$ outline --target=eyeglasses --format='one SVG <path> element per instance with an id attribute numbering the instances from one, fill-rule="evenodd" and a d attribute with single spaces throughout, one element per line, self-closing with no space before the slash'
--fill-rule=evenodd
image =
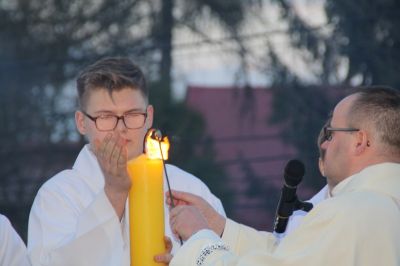
<path id="1" fill-rule="evenodd" d="M 147 117 L 147 113 L 130 113 L 120 116 L 108 114 L 100 115 L 96 117 L 94 117 L 90 115 L 83 111 L 81 112 L 91 120 L 95 122 L 96 128 L 100 131 L 111 131 L 115 129 L 120 119 L 121 120 L 122 120 L 126 128 L 131 129 L 137 129 L 143 127 Z"/>
<path id="2" fill-rule="evenodd" d="M 328 127 L 324 127 L 324 139 L 327 141 L 331 141 L 332 139 L 332 132 L 336 131 L 349 132 L 354 132 L 359 131 L 359 129 L 353 128 L 338 128 Z"/>

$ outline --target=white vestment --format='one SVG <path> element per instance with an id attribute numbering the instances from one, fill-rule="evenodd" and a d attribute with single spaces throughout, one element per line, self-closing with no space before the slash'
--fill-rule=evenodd
<path id="1" fill-rule="evenodd" d="M 130 266 L 129 230 L 128 207 L 121 222 L 104 192 L 104 177 L 96 158 L 87 144 L 81 151 L 72 169 L 62 171 L 47 181 L 40 189 L 34 201 L 29 218 L 28 239 L 28 252 L 33 265 L 50 266 L 79 266 L 83 265 L 94 266 Z M 189 192 L 203 197 L 220 213 L 225 215 L 221 202 L 212 194 L 204 183 L 192 175 L 172 165 L 166 165 L 171 189 Z M 169 224 L 169 212 L 166 204 L 164 209 L 165 219 L 165 232 L 173 241 L 173 252 L 180 246 L 179 240 L 173 237 Z M 167 190 L 166 181 L 164 177 L 164 190 Z"/>
<path id="2" fill-rule="evenodd" d="M 383 163 L 368 167 L 338 184 L 331 192 L 331 198 L 325 200 L 320 203 L 305 216 L 300 226 L 279 243 L 272 233 L 260 232 L 246 226 L 227 220 L 222 240 L 213 232 L 209 230 L 202 230 L 191 237 L 175 255 L 169 266 L 213 265 L 236 266 L 296 266 L 300 265 L 315 266 L 375 266 L 379 265 L 392 266 L 400 266 L 400 164 L 392 163 Z"/>
<path id="3" fill-rule="evenodd" d="M 31 265 L 29 262 L 27 251 L 24 243 L 12 226 L 9 221 L 4 215 L 0 215 L 0 266 L 27 266 Z"/>

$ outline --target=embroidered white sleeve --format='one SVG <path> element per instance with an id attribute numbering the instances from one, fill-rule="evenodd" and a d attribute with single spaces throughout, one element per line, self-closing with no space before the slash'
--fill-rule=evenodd
<path id="1" fill-rule="evenodd" d="M 226 245 L 222 243 L 215 243 L 217 244 L 213 244 L 205 246 L 200 252 L 200 254 L 196 262 L 196 265 L 199 266 L 203 265 L 204 262 L 207 256 L 214 252 L 216 250 L 224 250 L 228 251 L 229 249 L 230 248 Z"/>

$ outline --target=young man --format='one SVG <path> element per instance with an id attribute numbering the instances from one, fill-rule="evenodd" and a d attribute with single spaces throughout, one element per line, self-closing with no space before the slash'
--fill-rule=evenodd
<path id="1" fill-rule="evenodd" d="M 126 203 L 131 184 L 126 167 L 127 161 L 143 153 L 143 143 L 146 132 L 152 125 L 154 110 L 148 102 L 148 92 L 144 76 L 140 69 L 127 59 L 107 58 L 90 65 L 80 73 L 77 82 L 80 109 L 76 113 L 75 118 L 78 131 L 87 137 L 89 144 L 82 149 L 72 169 L 65 170 L 50 179 L 40 189 L 34 201 L 29 218 L 28 251 L 33 265 L 75 265 L 92 265 L 101 266 L 130 265 L 128 217 Z M 220 202 L 199 179 L 172 165 L 166 165 L 172 188 L 187 191 L 203 197 L 224 216 L 224 210 Z M 180 245 L 177 239 L 173 238 L 169 224 L 169 211 L 165 206 L 166 235 L 173 239 L 174 248 Z"/>
<path id="2" fill-rule="evenodd" d="M 0 214 L 0 265 L 15 266 L 27 266 L 31 265 L 29 261 L 26 248 L 24 243 L 12 226 L 6 216 Z"/>
<path id="3" fill-rule="evenodd" d="M 174 193 L 177 200 L 185 200 L 190 206 L 179 206 L 173 209 L 170 214 L 172 228 L 184 239 L 190 238 L 171 261 L 171 266 L 180 265 L 262 265 L 277 266 L 302 265 L 315 266 L 326 265 L 357 266 L 400 265 L 400 125 L 400 92 L 384 87 L 372 87 L 350 95 L 337 104 L 334 110 L 330 126 L 325 128 L 325 141 L 321 147 L 326 150 L 324 168 L 329 184 L 333 187 L 330 198 L 317 205 L 304 219 L 299 228 L 278 243 L 273 235 L 267 232 L 260 232 L 220 216 L 204 201 L 199 197 L 185 193 Z"/>

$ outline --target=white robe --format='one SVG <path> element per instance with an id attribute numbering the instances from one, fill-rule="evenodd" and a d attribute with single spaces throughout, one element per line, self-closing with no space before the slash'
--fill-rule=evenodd
<path id="1" fill-rule="evenodd" d="M 128 210 L 127 207 L 121 223 L 118 218 L 104 191 L 104 177 L 95 156 L 86 145 L 81 151 L 72 169 L 62 171 L 47 181 L 40 189 L 34 201 L 29 218 L 28 239 L 28 252 L 33 265 L 52 266 L 70 265 L 79 266 L 83 265 L 94 266 L 126 266 L 130 265 Z M 223 215 L 225 214 L 220 200 L 213 195 L 202 181 L 190 174 L 172 165 L 167 165 L 167 171 L 172 189 L 190 192 L 204 198 Z M 169 224 L 169 215 L 168 206 L 165 205 L 164 211 L 165 215 L 165 234 L 173 239 L 174 252 L 180 245 L 177 239 L 173 238 Z M 164 177 L 164 191 L 168 190 Z"/>
<path id="2" fill-rule="evenodd" d="M 0 266 L 27 266 L 31 265 L 29 261 L 27 251 L 24 243 L 12 226 L 9 221 L 4 215 L 0 215 Z"/>
<path id="3" fill-rule="evenodd" d="M 279 243 L 271 233 L 265 232 L 259 232 L 246 226 L 227 220 L 222 240 L 210 230 L 201 230 L 189 239 L 175 255 L 170 264 L 172 266 L 208 265 L 243 266 L 257 266 L 261 265 L 276 266 L 296 266 L 300 265 L 315 266 L 375 266 L 379 265 L 392 266 L 400 266 L 400 164 L 390 163 L 383 163 L 368 167 L 359 173 L 339 183 L 331 192 L 332 197 L 320 203 L 306 215 L 299 227 Z M 223 247 L 224 242 L 230 247 L 230 251 L 226 251 Z M 204 258 L 203 263 L 196 263 L 200 257 Z"/>

